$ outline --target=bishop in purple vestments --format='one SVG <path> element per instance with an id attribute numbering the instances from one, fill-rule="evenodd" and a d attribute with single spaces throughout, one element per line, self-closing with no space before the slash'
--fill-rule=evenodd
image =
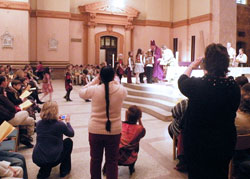
<path id="1" fill-rule="evenodd" d="M 154 79 L 155 78 L 156 78 L 161 81 L 164 79 L 164 72 L 162 66 L 160 65 L 160 61 L 157 59 L 162 58 L 161 49 L 158 47 L 156 45 L 154 40 L 153 39 L 150 43 L 151 47 L 152 52 L 153 50 L 154 58 L 153 74 Z"/>

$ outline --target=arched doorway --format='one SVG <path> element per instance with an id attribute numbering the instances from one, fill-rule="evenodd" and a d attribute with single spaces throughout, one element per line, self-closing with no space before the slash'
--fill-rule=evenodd
<path id="1" fill-rule="evenodd" d="M 115 60 L 117 56 L 117 54 L 123 54 L 124 44 L 124 36 L 121 34 L 116 32 L 104 31 L 106 32 L 101 32 L 96 34 L 95 37 L 95 59 L 96 64 L 100 64 L 103 56 L 105 56 L 105 61 L 106 61 L 106 56 L 109 55 L 106 53 L 109 53 L 110 55 L 111 53 L 111 63 L 112 61 L 112 54 L 116 54 L 115 55 Z M 107 52 L 106 49 L 108 49 L 108 48 L 104 48 L 102 49 L 101 47 L 103 42 L 101 41 L 103 36 L 105 40 L 107 38 L 109 37 L 113 37 L 109 39 L 111 40 L 107 42 L 109 44 L 107 47 L 111 48 Z M 111 43 L 117 44 L 116 45 L 116 53 L 114 52 L 114 48 L 113 48 Z M 104 40 L 104 45 L 103 47 L 105 47 L 105 43 L 106 43 Z M 109 56 L 107 59 L 108 61 L 110 58 Z M 105 49 L 105 55 L 104 54 L 104 49 Z M 112 40 L 112 39 L 114 39 L 113 43 Z"/>
<path id="2" fill-rule="evenodd" d="M 117 37 L 111 36 L 102 36 L 100 39 L 100 63 L 105 62 L 109 65 L 112 65 L 112 61 L 113 57 L 115 62 L 117 58 L 117 41 L 118 41 Z"/>

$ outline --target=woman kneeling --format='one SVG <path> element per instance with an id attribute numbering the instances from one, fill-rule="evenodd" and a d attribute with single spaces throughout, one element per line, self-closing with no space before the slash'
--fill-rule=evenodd
<path id="1" fill-rule="evenodd" d="M 51 169 L 61 163 L 60 168 L 60 177 L 64 177 L 70 173 L 71 167 L 71 154 L 73 146 L 73 141 L 69 138 L 63 139 L 63 134 L 69 137 L 74 137 L 74 131 L 70 124 L 70 117 L 68 114 L 65 120 L 66 124 L 61 121 L 61 117 L 58 117 L 58 106 L 56 102 L 46 102 L 43 106 L 40 115 L 42 120 L 39 121 L 36 128 L 37 132 L 37 141 L 33 153 L 32 158 L 34 163 L 40 167 L 39 174 L 38 172 L 37 178 L 46 178 L 50 176 Z"/>

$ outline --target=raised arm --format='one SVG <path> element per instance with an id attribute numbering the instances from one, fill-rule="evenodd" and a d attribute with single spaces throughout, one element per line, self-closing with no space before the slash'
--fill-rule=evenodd
<path id="1" fill-rule="evenodd" d="M 65 135 L 69 137 L 73 137 L 74 135 L 74 131 L 70 123 L 70 115 L 67 115 L 66 120 L 65 118 L 66 125 L 64 129 L 64 133 L 63 131 L 64 135 Z"/>

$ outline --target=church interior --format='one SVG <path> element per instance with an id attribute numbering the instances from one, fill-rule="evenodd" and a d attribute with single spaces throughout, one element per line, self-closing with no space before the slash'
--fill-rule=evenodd
<path id="1" fill-rule="evenodd" d="M 127 95 L 121 106 L 121 121 L 127 120 L 127 114 L 130 107 L 134 105 L 138 106 L 142 112 L 141 119 L 146 132 L 140 142 L 140 148 L 135 166 L 135 170 L 132 174 L 128 166 L 118 166 L 118 179 L 182 179 L 191 178 L 187 172 L 187 168 L 178 168 L 180 163 L 177 139 L 169 134 L 169 127 L 173 120 L 173 108 L 179 103 L 187 98 L 181 91 L 178 85 L 178 79 L 198 59 L 203 57 L 207 46 L 213 43 L 221 44 L 226 48 L 234 50 L 233 61 L 230 65 L 228 74 L 235 78 L 243 75 L 246 79 L 250 80 L 250 60 L 237 61 L 241 48 L 245 56 L 250 57 L 250 0 L 94 0 L 0 0 L 0 97 L 2 93 L 1 76 L 5 76 L 3 80 L 11 81 L 14 75 L 13 87 L 16 73 L 21 69 L 35 81 L 37 93 L 35 98 L 37 103 L 33 113 L 27 110 L 37 124 L 41 119 L 43 108 L 43 103 L 47 101 L 56 101 L 59 115 L 70 116 L 71 125 L 74 130 L 73 147 L 71 158 L 71 171 L 61 178 L 78 179 L 95 178 L 90 174 L 92 170 L 90 166 L 91 154 L 89 132 L 89 120 L 93 118 L 93 99 L 78 97 L 85 84 L 87 86 L 95 80 L 95 76 L 99 75 L 102 64 L 106 64 L 114 67 L 121 64 L 122 73 L 120 79 L 121 86 L 126 90 Z M 142 55 L 137 56 L 139 48 L 145 54 L 150 53 L 153 45 L 165 52 L 164 49 L 170 49 L 175 65 L 161 65 L 164 72 L 164 79 L 159 78 L 154 82 L 148 82 L 148 77 L 146 73 L 138 83 L 139 75 L 131 68 L 147 58 Z M 0 169 L 3 159 L 1 151 L 17 152 L 25 158 L 28 173 L 26 177 L 24 168 L 22 178 L 39 178 L 39 166 L 34 163 L 33 152 L 38 137 L 37 129 L 27 145 L 19 141 L 23 131 L 27 132 L 29 128 L 16 127 L 17 132 L 14 149 L 6 149 L 4 144 L 7 140 L 1 140 L 1 130 L 0 134 Z M 49 178 L 53 179 L 60 178 L 60 168 L 58 164 L 52 169 Z M 46 72 L 39 77 L 39 64 L 46 70 L 48 67 L 50 77 L 44 81 Z M 193 68 L 192 76 L 203 77 L 204 71 L 200 68 Z M 48 94 L 43 91 L 44 84 L 51 80 L 52 89 Z M 107 176 L 102 174 L 102 178 L 109 179 L 107 171 Z M 67 82 L 71 88 L 68 95 Z M 28 91 L 34 92 L 32 84 Z M 147 70 L 147 62 L 142 72 Z M 232 178 L 230 168 L 228 178 Z M 79 71 L 71 73 L 72 68 Z M 33 70 L 32 76 L 27 69 Z M 152 52 L 154 60 L 156 52 Z M 73 75 L 68 79 L 67 74 Z M 231 59 L 230 53 L 228 49 L 229 58 Z M 18 173 L 14 172 L 13 177 Z M 0 179 L 2 174 L 0 170 Z"/>

